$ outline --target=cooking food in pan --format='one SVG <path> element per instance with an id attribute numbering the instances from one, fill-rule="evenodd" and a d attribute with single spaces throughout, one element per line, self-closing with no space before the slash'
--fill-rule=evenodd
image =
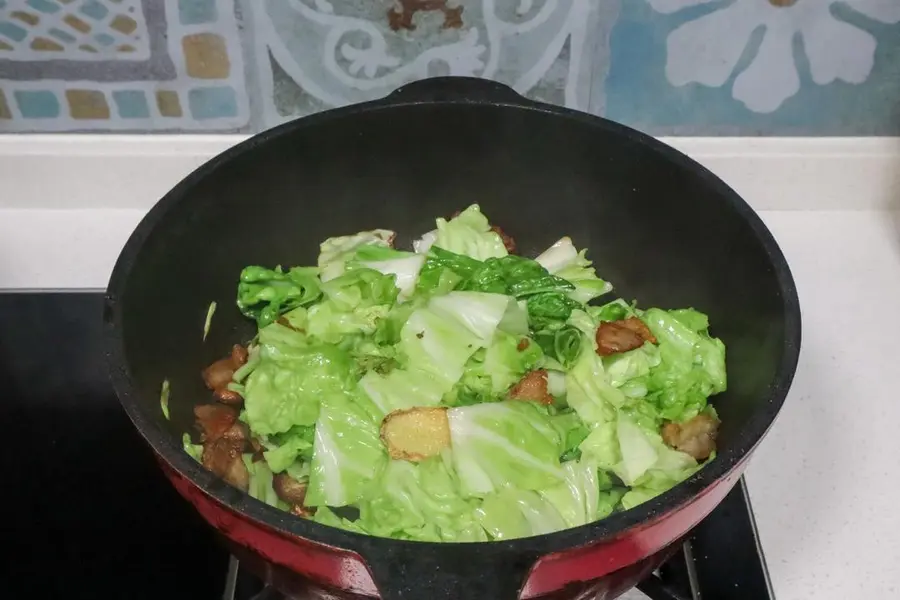
<path id="1" fill-rule="evenodd" d="M 259 327 L 257 335 L 205 369 L 201 375 L 212 396 L 195 410 L 198 433 L 184 436 L 185 449 L 213 473 L 264 502 L 317 522 L 371 535 L 422 541 L 490 541 L 538 535 L 585 524 L 633 507 L 673 487 L 714 458 L 719 419 L 708 398 L 726 389 L 725 346 L 708 332 L 708 316 L 692 308 L 645 308 L 612 294 L 613 286 L 597 274 L 585 252 L 566 236 L 534 258 L 517 255 L 515 242 L 473 205 L 447 219 L 442 218 L 409 249 L 395 248 L 396 233 L 382 229 L 328 238 L 322 242 L 316 266 L 247 266 L 240 274 L 236 306 Z M 204 325 L 204 340 L 210 324 L 211 309 Z"/>

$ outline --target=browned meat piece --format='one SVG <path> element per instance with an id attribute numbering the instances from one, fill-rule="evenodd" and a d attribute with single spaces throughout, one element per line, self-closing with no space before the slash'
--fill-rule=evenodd
<path id="1" fill-rule="evenodd" d="M 499 235 L 507 251 L 511 254 L 515 253 L 516 249 L 516 244 L 514 239 L 503 231 L 499 226 L 492 226 L 491 230 Z"/>
<path id="2" fill-rule="evenodd" d="M 553 403 L 553 398 L 548 391 L 548 378 L 546 370 L 540 369 L 528 373 L 514 386 L 510 390 L 508 395 L 510 399 L 538 402 L 539 404 L 549 405 Z"/>
<path id="3" fill-rule="evenodd" d="M 519 342 L 516 347 L 517 351 L 521 352 L 525 350 L 529 347 L 530 343 L 529 339 L 527 338 L 522 338 Z"/>
<path id="4" fill-rule="evenodd" d="M 232 365 L 235 370 L 247 363 L 249 356 L 248 349 L 239 344 L 235 344 L 232 349 L 231 355 Z"/>
<path id="5" fill-rule="evenodd" d="M 304 502 L 307 490 L 307 484 L 299 482 L 285 473 L 279 473 L 274 475 L 272 484 L 274 490 L 279 498 L 289 504 L 302 507 Z"/>
<path id="6" fill-rule="evenodd" d="M 656 344 L 659 343 L 657 339 L 652 333 L 646 324 L 637 317 L 630 317 L 618 322 L 624 327 L 638 334 L 646 341 Z"/>
<path id="7" fill-rule="evenodd" d="M 231 356 L 217 361 L 202 371 L 202 377 L 207 388 L 214 390 L 222 388 L 232 381 L 235 368 L 233 359 Z"/>
<path id="8" fill-rule="evenodd" d="M 212 390 L 216 390 L 224 387 L 232 381 L 233 374 L 236 370 L 247 362 L 249 356 L 248 351 L 245 347 L 239 344 L 235 344 L 229 356 L 213 363 L 208 367 L 202 371 L 202 376 L 207 387 Z"/>
<path id="9" fill-rule="evenodd" d="M 247 446 L 246 452 L 252 453 L 252 462 L 254 463 L 262 461 L 265 459 L 264 454 L 265 449 L 256 437 L 251 437 Z"/>
<path id="10" fill-rule="evenodd" d="M 201 372 L 205 385 L 212 390 L 215 398 L 225 404 L 239 407 L 243 402 L 241 395 L 237 392 L 227 389 L 228 384 L 232 381 L 235 371 L 248 362 L 249 354 L 247 348 L 239 344 L 235 344 L 229 356 L 215 362 Z"/>
<path id="11" fill-rule="evenodd" d="M 607 356 L 632 350 L 641 346 L 646 342 L 657 343 L 656 339 L 644 323 L 634 316 L 623 320 L 601 323 L 596 332 L 597 353 L 601 356 Z"/>
<path id="12" fill-rule="evenodd" d="M 243 404 L 243 397 L 237 392 L 224 387 L 216 389 L 213 393 L 213 395 L 218 401 L 228 405 L 239 407 Z"/>
<path id="13" fill-rule="evenodd" d="M 463 26 L 462 16 L 463 6 L 451 7 L 447 6 L 449 0 L 395 0 L 394 5 L 387 13 L 389 26 L 392 30 L 397 31 L 404 29 L 411 31 L 417 29 L 412 17 L 419 11 L 439 11 L 443 13 L 443 22 L 442 29 L 457 29 Z"/>
<path id="14" fill-rule="evenodd" d="M 214 441 L 220 438 L 236 423 L 238 413 L 234 408 L 216 404 L 203 405 L 195 406 L 194 413 L 197 420 L 198 429 L 202 432 L 201 438 L 204 442 L 209 441 Z"/>
<path id="15" fill-rule="evenodd" d="M 716 448 L 716 440 L 720 421 L 708 415 L 701 414 L 683 423 L 668 422 L 662 427 L 661 434 L 664 441 L 669 446 L 687 454 L 698 460 L 707 459 Z"/>
<path id="16" fill-rule="evenodd" d="M 246 445 L 249 449 L 249 442 L 250 434 L 249 427 L 244 423 L 240 421 L 236 421 L 231 427 L 224 431 L 221 437 L 230 441 L 237 443 L 241 445 Z"/>
<path id="17" fill-rule="evenodd" d="M 209 441 L 204 444 L 201 460 L 203 466 L 219 477 L 236 487 L 246 491 L 249 484 L 249 473 L 242 459 L 240 446 L 233 441 L 223 437 L 213 441 Z"/>
<path id="18" fill-rule="evenodd" d="M 307 518 L 315 515 L 316 507 L 308 507 L 300 505 L 293 505 L 290 510 L 291 513 L 298 516 Z"/>

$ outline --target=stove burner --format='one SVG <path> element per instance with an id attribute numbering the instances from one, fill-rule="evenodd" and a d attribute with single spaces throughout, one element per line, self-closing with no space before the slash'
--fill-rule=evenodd
<path id="1" fill-rule="evenodd" d="M 720 505 L 699 525 L 693 530 L 672 557 L 657 571 L 638 585 L 636 590 L 628 591 L 620 600 L 693 600 L 727 598 L 731 600 L 775 600 L 759 539 L 745 482 L 742 478 Z M 223 600 L 344 600 L 363 597 L 322 589 L 310 581 L 301 594 L 288 598 L 240 565 L 233 555 L 230 560 Z M 587 583 L 571 596 L 569 600 L 605 600 Z"/>

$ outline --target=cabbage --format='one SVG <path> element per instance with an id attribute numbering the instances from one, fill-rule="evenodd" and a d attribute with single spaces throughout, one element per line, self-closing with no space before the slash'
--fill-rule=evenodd
<path id="1" fill-rule="evenodd" d="M 511 488 L 505 488 L 487 496 L 476 512 L 477 520 L 493 540 L 504 540 L 546 534 L 566 528 L 566 523 L 563 517 L 550 501 L 534 491 Z"/>
<path id="2" fill-rule="evenodd" d="M 646 387 L 646 380 L 652 368 L 657 367 L 661 361 L 659 348 L 652 344 L 646 343 L 642 347 L 629 351 L 602 358 L 603 365 L 609 381 L 614 387 L 621 388 L 627 384 L 634 384 L 636 380 L 642 380 Z M 635 395 L 624 392 L 630 396 Z"/>
<path id="3" fill-rule="evenodd" d="M 448 221 L 442 218 L 437 218 L 433 245 L 446 250 L 467 256 L 479 260 L 484 260 L 488 258 L 506 256 L 508 253 L 500 236 L 492 231 L 488 219 L 481 213 L 480 208 L 477 204 L 473 204 L 456 216 Z M 420 244 L 417 252 L 423 252 L 426 244 Z"/>
<path id="4" fill-rule="evenodd" d="M 474 292 L 453 292 L 446 295 L 434 297 L 426 307 L 413 311 L 402 328 L 398 349 L 406 358 L 406 366 L 384 375 L 371 371 L 360 380 L 360 385 L 383 414 L 394 410 L 416 406 L 429 406 L 437 404 L 462 376 L 467 361 L 480 348 L 488 346 L 507 312 L 519 309 L 512 299 L 503 295 Z"/>
<path id="5" fill-rule="evenodd" d="M 386 275 L 394 275 L 395 283 L 400 292 L 398 297 L 400 301 L 406 300 L 414 291 L 419 273 L 425 261 L 425 257 L 421 255 L 410 254 L 406 256 L 382 260 L 366 261 L 360 262 L 361 266 L 375 270 Z"/>
<path id="6" fill-rule="evenodd" d="M 321 294 L 317 268 L 308 267 L 295 267 L 286 272 L 279 267 L 268 269 L 257 266 L 248 266 L 242 270 L 238 287 L 237 300 L 238 307 L 245 316 L 256 320 L 260 328 L 272 323 L 282 314 L 301 306 L 307 306 L 318 300 Z"/>
<path id="7" fill-rule="evenodd" d="M 479 350 L 467 361 L 461 378 L 444 397 L 442 403 L 451 406 L 458 406 L 498 400 L 528 372 L 537 368 L 542 361 L 543 355 L 541 348 L 537 344 L 525 337 L 520 337 L 498 330 L 495 334 L 490 346 L 485 350 Z"/>
<path id="8" fill-rule="evenodd" d="M 682 481 L 693 475 L 702 466 L 684 459 L 684 466 L 680 468 L 673 467 L 668 469 L 651 469 L 627 491 L 623 491 L 621 498 L 622 509 L 630 509 L 667 491 Z"/>
<path id="9" fill-rule="evenodd" d="M 382 416 L 393 411 L 418 406 L 434 406 L 438 404 L 448 387 L 446 382 L 426 371 L 414 368 L 412 369 L 396 369 L 385 375 L 372 371 L 365 374 L 359 382 L 360 387 L 377 408 Z"/>
<path id="10" fill-rule="evenodd" d="M 422 296 L 438 295 L 451 291 L 473 275 L 481 266 L 482 262 L 473 258 L 437 247 L 431 247 L 427 252 L 426 259 L 420 271 L 417 286 L 416 293 Z"/>
<path id="11" fill-rule="evenodd" d="M 647 381 L 648 398 L 656 408 L 661 419 L 683 422 L 697 415 L 707 406 L 707 396 L 725 391 L 727 384 L 725 364 L 725 348 L 721 340 L 712 337 L 706 332 L 707 321 L 704 315 L 691 310 L 685 310 L 668 312 L 657 308 L 652 308 L 643 313 L 642 318 L 658 340 L 660 361 L 657 367 L 652 368 Z"/>
<path id="12" fill-rule="evenodd" d="M 599 468 L 610 471 L 616 468 L 622 460 L 618 437 L 617 420 L 618 415 L 614 412 L 611 416 L 609 421 L 595 424 L 587 436 L 578 447 L 581 456 L 593 461 Z"/>
<path id="13" fill-rule="evenodd" d="M 346 273 L 322 284 L 322 290 L 325 296 L 324 301 L 309 308 L 307 315 L 307 330 L 309 335 L 329 343 L 337 343 L 346 335 L 360 332 L 367 334 L 374 333 L 380 319 L 386 318 L 399 293 L 392 276 L 384 275 L 373 269 L 361 268 Z"/>
<path id="14" fill-rule="evenodd" d="M 193 444 L 190 436 L 188 433 L 184 433 L 182 437 L 182 444 L 184 451 L 196 461 L 200 463 L 202 459 L 203 447 L 201 444 Z"/>
<path id="15" fill-rule="evenodd" d="M 562 442 L 562 451 L 560 457 L 561 462 L 576 460 L 581 457 L 581 451 L 579 447 L 589 435 L 591 432 L 585 425 L 574 411 L 566 410 L 551 417 L 551 423 L 556 428 L 560 435 Z"/>
<path id="16" fill-rule="evenodd" d="M 374 246 L 388 248 L 395 235 L 392 231 L 380 229 L 361 232 L 353 235 L 333 237 L 327 239 L 320 244 L 320 251 L 317 261 L 317 265 L 320 272 L 321 281 L 325 282 L 339 276 L 344 273 L 347 261 L 352 259 L 361 247 L 368 246 Z"/>
<path id="17" fill-rule="evenodd" d="M 638 425 L 623 412 L 618 412 L 612 421 L 595 427 L 579 447 L 584 458 L 592 461 L 601 469 L 612 471 L 628 487 L 641 485 L 648 473 L 658 472 L 677 482 L 698 465 L 696 461 L 688 455 L 670 448 L 664 444 L 659 434 Z"/>
<path id="18" fill-rule="evenodd" d="M 246 421 L 252 431 L 257 434 L 267 435 L 285 432 L 297 425 L 314 425 L 319 415 L 320 398 L 349 389 L 353 385 L 350 359 L 348 355 L 335 346 L 323 345 L 292 352 L 291 356 L 276 360 L 263 358 L 247 379 L 244 392 Z"/>
<path id="19" fill-rule="evenodd" d="M 322 399 L 320 415 L 316 423 L 314 446 L 308 489 L 305 501 L 306 506 L 323 506 L 340 507 L 357 502 L 365 496 L 373 480 L 379 477 L 387 461 L 387 455 L 380 438 L 380 416 L 376 407 L 361 394 L 330 394 Z"/>
<path id="20" fill-rule="evenodd" d="M 463 499 L 459 492 L 459 486 L 452 471 L 440 457 L 434 457 L 417 464 L 404 461 L 390 461 L 370 498 L 360 502 L 360 517 L 357 524 L 373 535 L 423 541 L 487 541 L 487 536 L 475 518 L 476 501 Z"/>
<path id="21" fill-rule="evenodd" d="M 357 522 L 338 516 L 326 506 L 319 506 L 313 517 L 314 521 L 321 524 L 350 531 L 361 534 L 369 534 Z"/>
<path id="22" fill-rule="evenodd" d="M 568 405 L 574 409 L 585 423 L 594 426 L 609 422 L 615 415 L 615 410 L 625 404 L 626 398 L 624 394 L 610 383 L 602 359 L 594 351 L 594 341 L 588 336 L 583 336 L 581 353 L 575 364 L 566 374 L 565 383 Z"/>
<path id="23" fill-rule="evenodd" d="M 500 394 L 506 391 L 526 374 L 537 366 L 542 357 L 543 353 L 539 346 L 526 338 L 520 338 L 498 330 L 485 354 L 483 369 L 491 383 L 491 391 L 495 394 Z"/>
<path id="24" fill-rule="evenodd" d="M 453 408 L 448 411 L 454 467 L 460 480 L 463 496 L 483 497 L 509 486 L 523 490 L 538 490 L 562 482 L 565 476 L 558 460 L 562 450 L 562 441 L 559 433 L 553 426 L 545 409 L 529 402 L 507 401 Z"/>
<path id="25" fill-rule="evenodd" d="M 586 250 L 577 251 L 574 247 L 570 238 L 564 237 L 535 259 L 551 273 L 572 283 L 575 289 L 568 293 L 572 299 L 583 304 L 612 290 L 612 285 L 597 277 L 591 261 L 586 259 Z"/>
<path id="26" fill-rule="evenodd" d="M 709 318 L 694 309 L 642 311 L 620 298 L 597 307 L 586 304 L 612 289 L 568 238 L 563 238 L 535 259 L 508 255 L 502 240 L 475 204 L 450 220 L 438 219 L 436 228 L 414 243 L 415 253 L 391 248 L 394 232 L 376 230 L 324 240 L 315 267 L 276 268 L 248 267 L 242 273 L 237 295 L 240 311 L 257 322 L 258 335 L 248 344 L 249 360 L 235 372 L 228 388 L 242 394 L 245 405 L 240 417 L 264 448 L 262 462 L 246 455 L 251 495 L 276 507 L 290 508 L 273 493 L 273 474 L 284 472 L 307 485 L 306 505 L 316 508 L 314 521 L 360 533 L 415 541 L 448 542 L 499 540 L 538 535 L 588 523 L 652 499 L 701 468 L 691 456 L 666 446 L 659 431 L 666 421 L 683 422 L 702 411 L 713 412 L 706 399 L 727 387 L 724 344 L 709 334 Z M 390 459 L 380 435 L 384 416 L 398 409 L 444 406 L 451 443 L 438 454 L 417 462 Z M 640 317 L 659 341 L 603 358 L 596 353 L 595 338 L 600 323 Z M 509 389 L 537 368 L 546 372 L 551 405 L 509 399 Z M 203 448 L 184 437 L 184 450 L 200 461 Z"/>
<path id="27" fill-rule="evenodd" d="M 574 527 L 586 524 L 597 519 L 600 491 L 596 464 L 589 460 L 568 461 L 563 465 L 564 477 L 564 482 L 555 486 L 540 491 L 540 496 L 554 506 L 565 522 L 565 527 Z"/>
<path id="28" fill-rule="evenodd" d="M 544 534 L 570 527 L 575 527 L 592 522 L 611 512 L 621 496 L 614 491 L 601 492 L 597 468 L 591 461 L 570 461 L 562 467 L 563 480 L 558 484 L 536 491 L 525 490 L 508 487 L 487 496 L 476 512 L 479 521 L 492 539 L 503 540 Z"/>
<path id="29" fill-rule="evenodd" d="M 301 457 L 307 460 L 311 459 L 315 427 L 311 426 L 294 426 L 286 433 L 268 438 L 265 444 L 266 449 L 263 453 L 265 460 L 272 472 L 277 473 L 285 471 Z"/>
<path id="30" fill-rule="evenodd" d="M 246 454 L 242 457 L 249 474 L 249 479 L 248 492 L 252 497 L 272 506 L 288 509 L 289 505 L 278 497 L 273 487 L 273 473 L 268 464 L 264 461 L 259 461 L 253 462 L 251 454 Z"/>

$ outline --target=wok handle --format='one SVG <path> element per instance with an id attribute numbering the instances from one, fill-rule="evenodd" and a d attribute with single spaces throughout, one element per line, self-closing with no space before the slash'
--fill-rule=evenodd
<path id="1" fill-rule="evenodd" d="M 498 600 L 517 600 L 527 577 L 538 556 L 514 554 L 491 543 L 473 544 L 446 543 L 437 553 L 423 552 L 419 544 L 410 543 L 385 553 L 372 550 L 364 556 L 382 600 L 469 600 L 473 599 Z"/>
<path id="2" fill-rule="evenodd" d="M 410 83 L 399 88 L 386 97 L 385 101 L 389 103 L 430 102 L 451 101 L 492 102 L 525 106 L 535 104 L 506 85 L 492 80 L 473 77 L 462 77 L 448 76 L 423 79 Z"/>

